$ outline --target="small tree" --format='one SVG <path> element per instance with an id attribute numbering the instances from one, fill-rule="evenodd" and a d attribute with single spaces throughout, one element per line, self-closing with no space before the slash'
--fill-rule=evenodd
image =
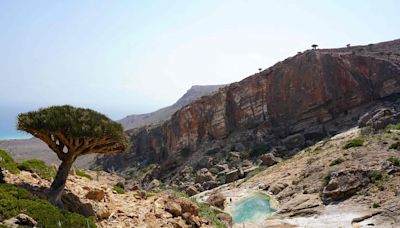
<path id="1" fill-rule="evenodd" d="M 351 44 L 347 44 L 346 47 L 349 48 L 351 47 Z"/>
<path id="2" fill-rule="evenodd" d="M 45 142 L 57 155 L 62 162 L 58 169 L 56 176 L 51 185 L 48 197 L 50 202 L 62 206 L 61 197 L 70 170 L 73 163 L 79 156 L 92 153 L 105 154 L 124 151 L 128 145 L 128 141 L 121 125 L 111 120 L 104 115 L 89 109 L 77 108 L 67 105 L 62 106 L 53 106 L 26 113 L 19 114 L 17 127 L 18 129 L 29 133 Z"/>
<path id="3" fill-rule="evenodd" d="M 262 70 L 262 68 L 258 68 L 259 72 L 263 71 Z"/>
<path id="4" fill-rule="evenodd" d="M 313 49 L 314 50 L 319 46 L 316 44 L 312 44 L 311 46 Z"/>

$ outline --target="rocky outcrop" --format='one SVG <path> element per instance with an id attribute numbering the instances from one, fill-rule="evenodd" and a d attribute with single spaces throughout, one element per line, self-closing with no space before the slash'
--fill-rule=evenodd
<path id="1" fill-rule="evenodd" d="M 18 214 L 18 215 L 12 218 L 0 222 L 0 225 L 2 225 L 6 227 L 14 228 L 21 227 L 36 227 L 37 223 L 34 219 L 27 215 L 23 214 Z"/>
<path id="2" fill-rule="evenodd" d="M 97 163 L 108 169 L 114 166 L 122 170 L 137 162 L 142 164 L 159 163 L 163 171 L 161 180 L 171 178 L 180 167 L 190 161 L 197 162 L 208 153 L 213 153 L 217 157 L 241 147 L 240 158 L 244 159 L 252 155 L 247 153 L 257 144 L 265 144 L 262 154 L 275 147 L 274 155 L 280 157 L 288 157 L 294 154 L 301 148 L 311 144 L 325 137 L 357 125 L 357 119 L 379 101 L 395 97 L 400 93 L 400 40 L 367 46 L 360 46 L 341 49 L 333 49 L 309 50 L 289 58 L 259 73 L 220 89 L 216 93 L 201 98 L 175 112 L 169 120 L 157 127 L 143 127 L 129 132 L 133 145 L 129 152 L 108 158 L 100 158 Z M 382 54 L 390 51 L 391 55 Z"/>
<path id="3" fill-rule="evenodd" d="M 359 189 L 369 183 L 368 172 L 364 170 L 358 169 L 352 170 L 343 170 L 336 172 L 334 172 L 330 175 L 328 184 L 324 188 L 322 194 L 322 200 L 325 202 L 343 200 L 351 196 L 356 193 Z"/>

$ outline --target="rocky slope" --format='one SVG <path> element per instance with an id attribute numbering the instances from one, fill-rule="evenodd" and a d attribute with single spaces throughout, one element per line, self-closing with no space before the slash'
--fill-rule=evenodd
<path id="1" fill-rule="evenodd" d="M 277 212 L 260 224 L 252 224 L 251 227 L 269 227 L 273 225 L 281 225 L 287 227 L 307 227 L 311 228 L 328 227 L 399 227 L 400 221 L 400 210 L 399 187 L 400 183 L 399 124 L 387 127 L 382 130 L 376 129 L 384 126 L 385 118 L 381 116 L 379 121 L 372 121 L 369 126 L 376 126 L 373 130 L 366 128 L 354 128 L 306 148 L 291 158 L 267 168 L 248 180 L 240 180 L 196 195 L 200 200 L 207 201 L 209 197 L 218 194 L 227 199 L 224 206 L 227 211 L 238 201 L 256 192 L 264 192 L 270 195 L 274 201 Z M 237 224 L 233 227 L 243 227 L 243 224 Z M 246 223 L 246 227 L 251 225 Z"/>
<path id="2" fill-rule="evenodd" d="M 187 184 L 192 185 L 196 182 L 200 184 L 199 188 L 212 188 L 226 181 L 212 175 L 223 171 L 226 177 L 230 175 L 244 177 L 244 171 L 241 162 L 229 162 L 236 159 L 240 160 L 249 159 L 250 168 L 259 154 L 270 152 L 275 156 L 286 158 L 291 156 L 305 146 L 313 144 L 326 136 L 333 135 L 356 125 L 360 116 L 372 108 L 387 100 L 397 98 L 400 91 L 400 40 L 364 46 L 356 46 L 348 48 L 308 50 L 287 59 L 259 73 L 225 87 L 211 95 L 203 97 L 180 109 L 167 121 L 161 125 L 136 129 L 129 131 L 133 145 L 127 153 L 97 159 L 97 164 L 107 169 L 115 168 L 120 173 L 134 167 L 144 167 L 152 163 L 161 165 L 146 180 L 158 179 L 186 188 Z M 228 170 L 214 165 L 228 165 Z M 200 171 L 203 167 L 216 169 Z M 202 177 L 196 181 L 197 176 Z"/>
<path id="3" fill-rule="evenodd" d="M 146 125 L 157 124 L 161 123 L 168 119 L 178 110 L 184 106 L 203 96 L 205 96 L 215 92 L 220 88 L 221 88 L 225 85 L 195 85 L 190 88 L 177 102 L 170 106 L 162 108 L 156 111 L 146 114 L 130 115 L 118 121 L 121 123 L 125 130 L 141 127 Z"/>
<path id="4" fill-rule="evenodd" d="M 187 198 L 182 198 L 168 192 L 154 193 L 146 192 L 138 188 L 128 189 L 123 193 L 117 192 L 113 186 L 117 185 L 123 187 L 124 179 L 118 176 L 102 172 L 97 173 L 88 171 L 89 175 L 95 179 L 93 180 L 72 174 L 68 178 L 65 191 L 62 197 L 64 209 L 81 214 L 85 216 L 95 216 L 97 227 L 116 227 L 120 228 L 141 227 L 145 228 L 168 227 L 172 228 L 179 227 L 213 227 L 212 222 L 208 219 L 201 216 L 202 212 L 197 205 Z M 6 170 L 3 170 L 5 182 L 28 190 L 35 196 L 46 199 L 46 191 L 49 187 L 51 183 L 47 180 L 43 179 L 35 173 L 22 171 L 18 174 L 12 174 Z"/>

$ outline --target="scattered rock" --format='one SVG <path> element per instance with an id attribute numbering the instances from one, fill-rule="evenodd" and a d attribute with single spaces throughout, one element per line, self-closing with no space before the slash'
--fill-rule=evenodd
<path id="1" fill-rule="evenodd" d="M 4 178 L 3 169 L 4 168 L 0 167 L 0 183 L 5 183 Z"/>
<path id="2" fill-rule="evenodd" d="M 201 184 L 207 181 L 214 181 L 215 179 L 215 178 L 212 174 L 207 168 L 201 168 L 203 169 L 199 170 L 196 176 L 195 182 L 197 183 L 201 183 Z"/>
<path id="3" fill-rule="evenodd" d="M 175 202 L 179 204 L 182 210 L 182 213 L 186 213 L 187 212 L 191 214 L 191 215 L 198 216 L 199 214 L 199 208 L 194 203 L 187 199 L 180 198 L 175 200 Z"/>
<path id="4" fill-rule="evenodd" d="M 328 183 L 324 188 L 322 194 L 322 200 L 325 202 L 336 201 L 345 199 L 351 196 L 357 192 L 361 187 L 369 183 L 368 174 L 367 176 L 368 171 L 357 169 L 353 170 L 343 170 L 336 172 L 334 172 L 330 175 L 330 179 Z"/>
<path id="5" fill-rule="evenodd" d="M 305 145 L 305 139 L 303 135 L 301 134 L 293 134 L 295 135 L 291 135 L 282 140 L 282 142 L 286 148 L 290 150 L 292 149 L 299 148 L 303 148 Z"/>
<path id="6" fill-rule="evenodd" d="M 209 156 L 205 156 L 201 159 L 200 160 L 197 165 L 199 169 L 200 168 L 209 168 L 213 166 L 213 158 Z"/>
<path id="7" fill-rule="evenodd" d="M 78 196 L 77 196 L 72 193 L 64 193 L 61 198 L 61 199 L 63 203 L 66 208 L 67 209 L 73 212 L 75 212 L 83 215 L 87 217 L 90 216 L 95 216 L 96 213 L 95 212 L 92 206 L 93 205 L 89 203 L 85 203 L 81 202 L 81 201 Z"/>
<path id="8" fill-rule="evenodd" d="M 227 227 L 232 227 L 233 223 L 233 219 L 232 218 L 229 214 L 225 213 L 221 213 L 217 215 L 217 218 L 222 221 L 225 225 Z"/>
<path id="9" fill-rule="evenodd" d="M 189 196 L 192 196 L 198 194 L 199 192 L 195 186 L 190 186 L 186 188 L 185 191 Z"/>
<path id="10" fill-rule="evenodd" d="M 88 200 L 89 199 L 99 202 L 102 200 L 103 200 L 104 196 L 105 196 L 106 192 L 100 189 L 91 189 L 93 190 L 89 190 L 85 196 Z"/>
<path id="11" fill-rule="evenodd" d="M 148 184 L 146 189 L 148 190 L 152 190 L 159 187 L 160 185 L 160 181 L 158 179 L 154 179 Z"/>
<path id="12" fill-rule="evenodd" d="M 282 161 L 282 159 L 273 155 L 272 153 L 266 153 L 268 154 L 264 154 L 259 157 L 260 160 L 262 160 L 262 165 L 269 166 L 271 166 L 278 163 Z"/>
<path id="13" fill-rule="evenodd" d="M 22 226 L 27 227 L 34 227 L 38 224 L 37 223 L 34 219 L 27 215 L 21 213 L 14 217 L 3 221 L 4 222 L 0 222 L 0 225 L 5 225 L 3 226 L 15 228 Z"/>
<path id="14" fill-rule="evenodd" d="M 400 118 L 400 112 L 398 112 L 393 108 L 381 108 L 367 113 L 360 117 L 358 124 L 360 128 L 366 127 L 370 127 L 373 131 L 377 131 L 381 129 L 384 129 L 387 125 L 392 124 L 399 122 Z"/>
<path id="15" fill-rule="evenodd" d="M 182 213 L 182 209 L 180 205 L 174 201 L 170 200 L 166 202 L 165 206 L 165 210 L 170 213 L 174 216 L 176 217 L 181 215 Z"/>
<path id="16" fill-rule="evenodd" d="M 236 169 L 231 171 L 227 173 L 226 174 L 226 183 L 229 183 L 235 181 L 239 179 L 239 171 L 240 170 Z"/>
<path id="17" fill-rule="evenodd" d="M 279 182 L 273 185 L 269 188 L 269 191 L 275 195 L 279 193 L 289 185 L 286 183 Z"/>
<path id="18" fill-rule="evenodd" d="M 217 194 L 213 194 L 207 199 L 207 203 L 210 205 L 217 207 L 221 209 L 225 209 L 224 208 L 225 201 L 226 199 L 224 195 L 220 193 L 215 193 Z"/>
<path id="19" fill-rule="evenodd" d="M 96 212 L 96 216 L 98 220 L 102 220 L 107 219 L 109 218 L 111 214 L 110 210 L 104 207 L 99 208 Z"/>
<path id="20" fill-rule="evenodd" d="M 204 183 L 203 186 L 206 190 L 209 190 L 219 186 L 219 183 L 215 181 L 208 181 Z"/>
<path id="21" fill-rule="evenodd" d="M 240 161 L 241 157 L 240 158 L 240 153 L 238 152 L 229 152 L 228 157 L 228 159 L 227 160 L 232 163 L 235 163 Z"/>
<path id="22" fill-rule="evenodd" d="M 228 164 L 218 164 L 214 166 L 216 168 L 220 171 L 218 172 L 228 171 L 229 169 Z"/>

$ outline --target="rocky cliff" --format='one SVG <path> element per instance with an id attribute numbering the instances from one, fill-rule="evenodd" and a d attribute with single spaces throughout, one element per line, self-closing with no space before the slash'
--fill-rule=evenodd
<path id="1" fill-rule="evenodd" d="M 135 128 L 142 127 L 146 125 L 157 124 L 161 123 L 168 119 L 178 110 L 184 106 L 189 104 L 200 97 L 208 95 L 216 91 L 225 85 L 194 85 L 176 102 L 172 106 L 165 107 L 151 113 L 134 115 L 130 115 L 118 121 L 122 124 L 125 130 L 127 130 Z"/>
<path id="2" fill-rule="evenodd" d="M 145 127 L 129 131 L 132 143 L 131 151 L 116 156 L 99 158 L 96 163 L 107 169 L 114 167 L 121 170 L 134 166 L 155 163 L 161 164 L 161 170 L 169 171 L 158 175 L 161 179 L 172 176 L 184 165 L 199 167 L 197 163 L 206 155 L 211 155 L 214 164 L 219 163 L 218 158 L 224 159 L 225 155 L 231 151 L 239 151 L 242 158 L 252 158 L 254 147 L 261 144 L 265 150 L 272 150 L 276 156 L 289 157 L 303 147 L 355 125 L 360 116 L 370 108 L 383 100 L 388 100 L 399 97 L 400 89 L 400 40 L 396 40 L 377 44 L 336 49 L 325 49 L 309 50 L 288 58 L 261 72 L 225 87 L 211 95 L 203 97 L 180 109 L 167 122 L 155 127 Z"/>

